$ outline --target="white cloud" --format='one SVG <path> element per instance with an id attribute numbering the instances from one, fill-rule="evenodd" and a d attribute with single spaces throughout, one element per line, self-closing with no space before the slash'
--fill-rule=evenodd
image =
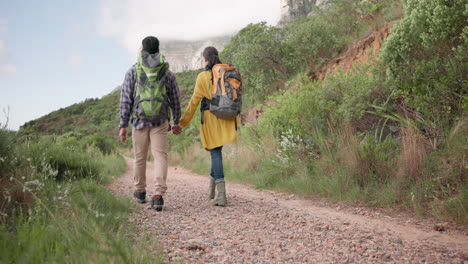
<path id="1" fill-rule="evenodd" d="M 15 74 L 16 72 L 16 67 L 9 62 L 9 50 L 5 47 L 4 42 L 4 41 L 0 39 L 0 75 L 6 74 L 8 75 Z"/>
<path id="2" fill-rule="evenodd" d="M 78 68 L 82 66 L 84 61 L 83 57 L 80 55 L 76 54 L 72 54 L 67 57 L 67 64 L 72 67 L 74 68 Z"/>
<path id="3" fill-rule="evenodd" d="M 196 1 L 186 0 L 174 0 L 170 1 L 152 0 L 135 1 L 131 0 L 102 0 L 97 21 L 98 29 L 101 35 L 116 39 L 129 51 L 130 55 L 136 54 L 141 44 L 141 40 L 146 36 L 151 35 L 158 37 L 161 41 L 177 39 L 182 40 L 196 40 L 236 32 L 248 24 L 266 21 L 274 26 L 280 18 L 280 0 L 239 0 L 235 1 L 217 0 L 200 0 Z"/>

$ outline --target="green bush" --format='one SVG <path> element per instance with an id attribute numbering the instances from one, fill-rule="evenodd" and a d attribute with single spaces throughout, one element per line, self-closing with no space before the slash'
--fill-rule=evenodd
<path id="1" fill-rule="evenodd" d="M 51 144 L 45 140 L 31 146 L 30 153 L 33 164 L 39 172 L 58 181 L 71 180 L 85 178 L 99 178 L 101 169 L 97 160 L 91 154 L 79 149 L 72 147 L 67 147 L 56 144 Z"/>
<path id="2" fill-rule="evenodd" d="M 117 140 L 112 137 L 104 135 L 97 134 L 90 136 L 89 136 L 83 139 L 82 143 L 84 147 L 84 149 L 89 146 L 93 146 L 99 149 L 103 154 L 107 155 L 112 153 L 115 152 L 116 146 L 116 141 Z"/>
<path id="3" fill-rule="evenodd" d="M 9 165 L 1 164 L 2 174 L 0 174 L 0 263 L 162 263 L 161 257 L 153 256 L 154 246 L 151 250 L 138 242 L 137 232 L 128 221 L 129 214 L 134 207 L 129 198 L 118 198 L 105 187 L 101 185 L 101 177 L 108 178 L 122 174 L 125 169 L 125 162 L 122 157 L 115 155 L 103 155 L 96 147 L 91 147 L 87 153 L 69 144 L 71 139 L 77 140 L 76 135 L 67 135 L 63 137 L 50 136 L 42 138 L 39 142 L 23 144 L 14 140 L 18 137 L 18 133 L 0 130 L 0 155 Z M 157 241 L 153 237 L 149 242 L 153 246 Z"/>
<path id="4" fill-rule="evenodd" d="M 313 68 L 319 66 L 328 61 L 338 54 L 346 45 L 346 39 L 340 38 L 338 32 L 340 28 L 335 24 L 324 20 L 322 16 L 313 16 L 310 18 L 304 19 L 304 21 L 294 23 L 289 29 L 288 36 L 284 39 L 282 44 L 286 54 L 284 62 L 287 66 L 296 70 L 297 71 L 305 70 L 310 67 Z"/>
<path id="5" fill-rule="evenodd" d="M 387 68 L 387 78 L 394 82 L 396 87 L 395 96 L 403 99 L 405 104 L 419 113 L 424 121 L 420 128 L 432 137 L 440 137 L 444 128 L 450 127 L 453 123 L 455 118 L 466 110 L 466 91 L 468 87 L 467 77 L 468 61 L 467 53 L 468 47 L 468 12 L 466 8 L 466 1 L 462 0 L 447 1 L 443 0 L 408 0 L 405 12 L 405 16 L 394 28 L 390 36 L 385 43 L 381 55 L 383 63 Z"/>
<path id="6" fill-rule="evenodd" d="M 13 133 L 5 129 L 0 129 L 0 177 L 4 176 L 11 172 L 11 171 L 14 167 L 14 161 L 13 161 L 15 154 L 15 143 L 13 139 Z"/>
<path id="7" fill-rule="evenodd" d="M 42 182 L 44 190 L 36 193 L 36 204 L 28 211 L 13 217 L 15 221 L 12 230 L 0 221 L 0 262 L 5 263 L 162 263 L 160 259 L 153 257 L 145 247 L 136 247 L 133 234 L 137 231 L 126 223 L 133 205 L 130 200 L 116 197 L 105 187 L 93 181 L 85 180 L 62 184 L 51 181 Z"/>
<path id="8" fill-rule="evenodd" d="M 104 155 L 101 159 L 101 178 L 103 179 L 103 183 L 108 183 L 112 182 L 113 179 L 120 176 L 126 171 L 127 167 L 127 165 L 125 159 L 120 155 L 116 153 L 109 155 Z"/>
<path id="9" fill-rule="evenodd" d="M 324 82 L 309 82 L 306 76 L 298 75 L 297 84 L 298 88 L 287 92 L 283 95 L 276 97 L 270 107 L 264 112 L 264 116 L 260 121 L 260 125 L 259 130 L 261 134 L 267 133 L 272 130 L 277 136 L 290 130 L 302 139 L 307 146 L 323 146 L 323 137 L 327 135 L 327 131 L 330 126 L 333 128 L 340 127 L 344 123 L 353 123 L 357 126 L 363 122 L 367 121 L 362 119 L 365 113 L 369 110 L 372 103 L 382 103 L 385 99 L 386 92 L 382 89 L 378 92 L 383 95 L 373 98 L 371 97 L 372 93 L 381 87 L 379 77 L 374 74 L 369 74 L 367 66 L 357 66 L 350 72 L 345 74 L 341 72 L 334 75 L 328 75 Z M 310 147 L 311 151 L 315 147 Z"/>
<path id="10" fill-rule="evenodd" d="M 329 8 L 321 9 L 315 8 L 313 16 L 306 17 L 297 20 L 287 28 L 287 32 L 282 42 L 285 55 L 285 65 L 296 70 L 302 70 L 313 69 L 327 62 L 335 56 L 342 52 L 352 38 L 352 35 L 358 31 L 358 27 L 362 26 L 361 22 L 364 10 L 359 9 L 359 1 L 329 1 Z"/>
<path id="11" fill-rule="evenodd" d="M 238 32 L 224 48 L 220 55 L 222 62 L 232 64 L 238 67 L 243 78 L 245 90 L 245 100 L 250 104 L 263 100 L 279 88 L 283 88 L 277 82 L 288 77 L 291 72 L 283 63 L 283 52 L 281 46 L 281 31 L 278 27 L 269 26 L 264 22 L 254 24 L 250 24 Z"/>

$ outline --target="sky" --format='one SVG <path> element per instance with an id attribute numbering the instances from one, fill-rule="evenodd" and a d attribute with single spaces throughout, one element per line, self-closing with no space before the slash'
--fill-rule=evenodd
<path id="1" fill-rule="evenodd" d="M 83 101 L 88 98 L 100 98 L 109 93 L 122 83 L 126 72 L 136 60 L 142 39 L 146 36 L 151 35 L 158 37 L 161 42 L 172 40 L 197 40 L 230 33 L 234 33 L 250 23 L 265 21 L 275 26 L 280 17 L 280 0 L 238 0 L 234 1 L 216 0 L 95 0 L 82 0 L 78 1 L 66 0 L 0 0 L 0 124 L 4 125 L 8 119 L 8 129 L 16 130 L 26 122 L 36 119 L 58 109 Z"/>

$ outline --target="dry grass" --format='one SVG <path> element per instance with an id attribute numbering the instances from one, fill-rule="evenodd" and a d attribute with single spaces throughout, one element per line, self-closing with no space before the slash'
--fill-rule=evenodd
<path id="1" fill-rule="evenodd" d="M 401 127 L 401 142 L 400 153 L 398 163 L 398 169 L 397 176 L 405 178 L 419 178 L 422 174 L 422 172 L 426 158 L 426 151 L 424 142 L 424 138 L 422 135 L 418 134 L 416 129 L 413 126 Z"/>
<path id="2" fill-rule="evenodd" d="M 170 164 L 179 164 L 181 163 L 183 159 L 181 155 L 177 152 L 173 151 L 169 151 L 168 154 L 168 159 Z"/>
<path id="3" fill-rule="evenodd" d="M 254 146 L 247 144 L 240 140 L 235 144 L 227 145 L 224 152 L 230 164 L 234 168 L 238 168 L 244 170 L 252 171 L 256 171 L 259 165 L 265 158 L 275 156 L 278 150 L 278 142 L 271 133 L 265 137 L 263 139 L 261 144 Z"/>
<path id="4" fill-rule="evenodd" d="M 453 143 L 454 138 L 460 134 L 458 133 L 464 133 L 463 131 L 467 128 L 465 127 L 468 123 L 468 117 L 464 116 L 466 117 L 462 117 L 460 121 L 455 126 L 451 131 L 448 137 L 448 140 L 447 140 L 449 147 L 451 143 L 452 141 Z"/>
<path id="5" fill-rule="evenodd" d="M 338 132 L 340 143 L 338 147 L 338 153 L 340 156 L 340 161 L 347 167 L 353 170 L 358 169 L 360 162 L 361 164 L 361 159 L 359 153 L 359 142 L 352 127 L 347 124 L 343 129 Z"/>
<path id="6" fill-rule="evenodd" d="M 360 152 L 360 142 L 356 134 L 354 129 L 351 125 L 347 124 L 338 132 L 338 136 L 340 143 L 338 146 L 338 150 L 337 154 L 339 158 L 339 162 L 343 164 L 349 171 L 353 178 L 357 179 L 360 186 L 363 187 L 368 184 L 369 180 L 369 169 L 370 165 L 368 160 L 362 158 Z"/>
<path id="7" fill-rule="evenodd" d="M 186 152 L 187 156 L 186 155 L 187 160 L 191 162 L 195 162 L 196 161 L 198 157 L 207 157 L 207 152 L 200 143 L 196 142 L 195 143 L 191 145 L 191 146 L 188 150 L 189 153 Z"/>

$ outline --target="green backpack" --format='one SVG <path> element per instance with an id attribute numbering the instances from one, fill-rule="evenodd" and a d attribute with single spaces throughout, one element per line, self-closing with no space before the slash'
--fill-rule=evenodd
<path id="1" fill-rule="evenodd" d="M 138 118 L 145 121 L 162 123 L 169 119 L 169 101 L 166 92 L 166 75 L 169 67 L 168 63 L 164 62 L 164 57 L 160 54 L 149 54 L 148 52 L 142 51 L 140 54 L 139 62 L 134 65 L 136 69 L 136 82 L 134 98 L 134 104 L 132 113 L 134 117 Z"/>

